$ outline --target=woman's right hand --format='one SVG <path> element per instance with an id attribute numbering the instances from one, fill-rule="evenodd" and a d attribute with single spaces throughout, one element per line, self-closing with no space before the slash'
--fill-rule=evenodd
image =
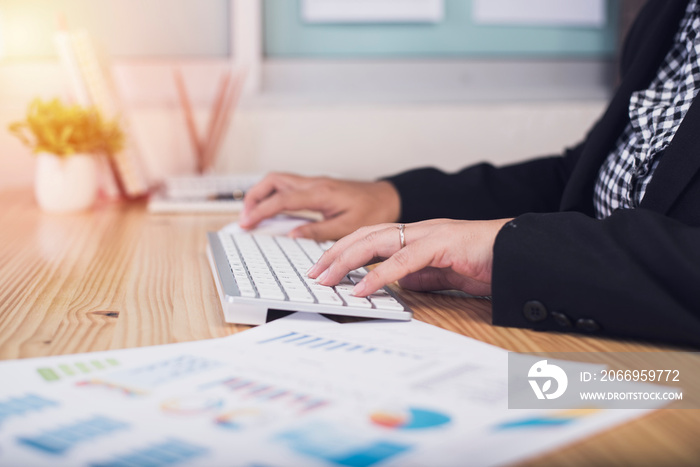
<path id="1" fill-rule="evenodd" d="M 319 212 L 323 217 L 322 221 L 306 224 L 290 232 L 290 236 L 311 238 L 318 241 L 341 238 L 363 226 L 398 221 L 400 214 L 400 197 L 393 185 L 386 181 L 366 182 L 339 180 L 326 177 L 307 177 L 290 174 L 271 173 L 247 192 L 244 201 L 244 207 L 239 220 L 241 227 L 251 230 L 263 220 L 285 211 L 308 210 Z"/>

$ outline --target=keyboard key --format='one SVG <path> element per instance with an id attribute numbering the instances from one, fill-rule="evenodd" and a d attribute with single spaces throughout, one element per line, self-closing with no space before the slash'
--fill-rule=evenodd
<path id="1" fill-rule="evenodd" d="M 338 295 L 331 291 L 332 292 L 316 292 L 315 295 L 317 299 L 319 304 L 337 306 L 343 306 L 344 304 L 343 300 Z"/>
<path id="2" fill-rule="evenodd" d="M 334 287 L 337 293 L 343 295 L 345 294 L 350 295 L 354 288 L 354 285 L 350 284 L 339 284 Z"/>
<path id="3" fill-rule="evenodd" d="M 356 284 L 362 280 L 366 275 L 367 271 L 363 269 L 361 270 L 356 270 L 358 269 L 351 271 L 347 276 L 352 283 Z"/>
<path id="4" fill-rule="evenodd" d="M 264 289 L 260 289 L 259 291 L 260 297 L 264 299 L 277 300 L 285 300 L 285 295 L 280 291 L 282 290 Z"/>
<path id="5" fill-rule="evenodd" d="M 320 258 L 324 251 L 315 241 L 309 239 L 305 239 L 297 239 L 297 242 L 313 263 L 317 262 L 319 258 Z"/>
<path id="6" fill-rule="evenodd" d="M 389 310 L 404 310 L 404 307 L 397 300 L 392 297 L 387 295 L 388 296 L 370 296 L 369 298 L 374 307 L 378 309 Z"/>
<path id="7" fill-rule="evenodd" d="M 239 287 L 240 292 L 242 297 L 250 298 L 254 298 L 258 296 L 256 292 L 252 287 L 248 288 L 241 288 Z"/>
<path id="8" fill-rule="evenodd" d="M 288 296 L 291 301 L 295 301 L 307 303 L 314 303 L 315 301 L 314 297 L 310 293 L 306 292 L 296 291 L 288 291 Z"/>
<path id="9" fill-rule="evenodd" d="M 365 298 L 357 297 L 350 295 L 345 295 L 341 294 L 342 299 L 346 302 L 348 306 L 366 308 L 372 308 L 372 304 Z"/>

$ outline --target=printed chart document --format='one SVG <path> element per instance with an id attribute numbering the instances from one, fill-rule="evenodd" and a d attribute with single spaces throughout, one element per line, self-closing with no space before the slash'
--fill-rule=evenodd
<path id="1" fill-rule="evenodd" d="M 0 465 L 105 466 L 225 465 L 246 466 L 417 466 L 498 465 L 537 455 L 639 416 L 651 410 L 614 410 L 591 406 L 568 410 L 508 410 L 506 351 L 418 321 L 400 322 L 376 320 L 339 324 L 320 315 L 299 313 L 229 337 L 170 345 L 12 361 L 0 364 Z"/>

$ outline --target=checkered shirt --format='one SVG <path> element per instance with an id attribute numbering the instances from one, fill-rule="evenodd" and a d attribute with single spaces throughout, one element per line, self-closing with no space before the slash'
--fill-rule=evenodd
<path id="1" fill-rule="evenodd" d="M 648 89 L 634 92 L 631 97 L 629 107 L 630 121 L 599 171 L 594 193 L 594 203 L 596 218 L 603 219 L 618 209 L 632 209 L 638 207 L 644 196 L 649 183 L 665 149 L 669 145 L 700 88 L 700 13 L 697 0 L 690 0 L 672 47 Z"/>

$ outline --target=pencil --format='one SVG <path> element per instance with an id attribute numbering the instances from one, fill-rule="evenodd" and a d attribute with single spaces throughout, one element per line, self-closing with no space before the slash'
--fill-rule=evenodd
<path id="1" fill-rule="evenodd" d="M 228 127 L 242 92 L 245 80 L 246 72 L 237 73 L 228 89 L 221 110 L 214 121 L 213 134 L 207 142 L 207 148 L 204 159 L 205 167 L 206 171 L 214 164 L 219 149 L 226 131 Z"/>
<path id="2" fill-rule="evenodd" d="M 173 74 L 178 94 L 180 105 L 185 115 L 187 129 L 189 137 L 196 159 L 196 169 L 198 173 L 202 173 L 204 169 L 204 152 L 202 143 L 198 136 L 191 104 L 187 93 L 182 75 L 179 69 L 174 69 Z"/>
<path id="3" fill-rule="evenodd" d="M 208 168 L 208 163 L 211 151 L 211 146 L 215 136 L 226 97 L 228 92 L 232 74 L 231 70 L 228 70 L 223 76 L 218 87 L 208 125 L 207 134 L 205 140 L 205 146 L 203 149 L 203 169 Z"/>

